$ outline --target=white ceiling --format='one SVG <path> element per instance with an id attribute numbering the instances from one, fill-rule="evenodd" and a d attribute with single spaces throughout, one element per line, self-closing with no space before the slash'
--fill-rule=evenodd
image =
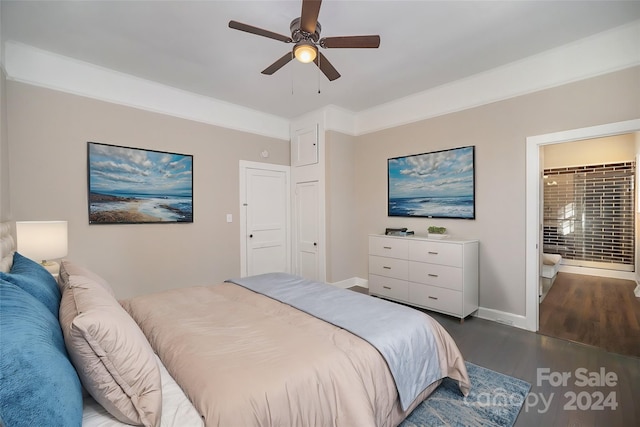
<path id="1" fill-rule="evenodd" d="M 231 19 L 289 36 L 289 22 L 300 15 L 301 0 L 269 1 L 21 1 L 1 0 L 1 36 L 3 41 L 14 41 L 181 89 L 286 118 L 293 118 L 330 104 L 356 112 L 498 67 L 615 27 L 640 19 L 640 1 L 358 1 L 324 0 L 319 15 L 323 36 L 380 34 L 380 49 L 326 49 L 322 51 L 343 77 L 330 83 L 313 64 L 303 64 L 293 61 L 271 76 L 261 75 L 261 71 L 289 50 L 292 45 L 227 28 Z"/>

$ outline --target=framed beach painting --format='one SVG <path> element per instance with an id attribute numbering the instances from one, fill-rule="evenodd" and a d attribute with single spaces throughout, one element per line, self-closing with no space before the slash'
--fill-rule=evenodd
<path id="1" fill-rule="evenodd" d="M 469 219 L 475 219 L 475 146 L 463 147 L 413 155 L 402 156 L 388 159 L 388 216 Z"/>
<path id="2" fill-rule="evenodd" d="M 182 154 L 88 142 L 88 186 L 89 224 L 181 223 L 193 223 L 193 155 Z"/>

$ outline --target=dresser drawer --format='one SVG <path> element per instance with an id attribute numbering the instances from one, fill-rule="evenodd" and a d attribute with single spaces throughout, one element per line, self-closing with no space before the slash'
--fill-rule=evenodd
<path id="1" fill-rule="evenodd" d="M 400 239 L 378 236 L 369 236 L 369 255 L 373 255 L 387 257 L 407 259 L 408 255 L 408 241 L 405 239 Z"/>
<path id="2" fill-rule="evenodd" d="M 417 283 L 409 282 L 409 297 L 411 302 L 434 310 L 456 315 L 461 315 L 462 311 L 462 293 L 460 292 L 433 286 L 425 285 Z"/>
<path id="3" fill-rule="evenodd" d="M 369 258 L 369 272 L 376 275 L 394 278 L 402 280 L 407 280 L 409 276 L 409 270 L 408 266 L 409 262 L 405 259 L 390 258 L 370 255 Z"/>
<path id="4" fill-rule="evenodd" d="M 457 267 L 462 267 L 463 259 L 462 245 L 450 243 L 429 241 L 409 241 L 409 260 L 416 261 L 426 262 Z"/>
<path id="5" fill-rule="evenodd" d="M 411 261 L 409 264 L 409 271 L 408 280 L 414 282 L 446 288 L 459 291 L 463 291 L 463 276 L 461 268 L 443 265 L 426 263 Z"/>
<path id="6" fill-rule="evenodd" d="M 368 284 L 370 293 L 398 300 L 407 302 L 409 297 L 408 286 L 408 282 L 402 280 L 391 278 L 370 274 Z"/>

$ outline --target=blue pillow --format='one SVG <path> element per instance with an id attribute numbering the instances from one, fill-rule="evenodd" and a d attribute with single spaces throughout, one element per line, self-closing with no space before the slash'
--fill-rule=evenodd
<path id="1" fill-rule="evenodd" d="M 45 305 L 57 319 L 58 317 L 61 294 L 55 278 L 40 264 L 16 252 L 13 259 L 13 266 L 8 274 L 0 272 L 0 279 L 13 283 Z"/>
<path id="2" fill-rule="evenodd" d="M 0 360 L 0 418 L 8 427 L 21 426 L 58 427 L 60 426 L 80 427 L 82 423 L 82 390 L 78 376 L 67 355 L 61 329 L 58 320 L 35 298 L 12 283 L 0 279 L 0 323 L 1 327 Z"/>

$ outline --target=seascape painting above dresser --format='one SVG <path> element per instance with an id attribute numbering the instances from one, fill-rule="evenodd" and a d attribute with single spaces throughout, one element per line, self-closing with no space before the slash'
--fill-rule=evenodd
<path id="1" fill-rule="evenodd" d="M 387 159 L 387 196 L 388 204 L 387 209 L 389 217 L 417 217 L 463 219 L 475 219 L 475 146 L 469 146 L 418 154 L 406 155 Z"/>

